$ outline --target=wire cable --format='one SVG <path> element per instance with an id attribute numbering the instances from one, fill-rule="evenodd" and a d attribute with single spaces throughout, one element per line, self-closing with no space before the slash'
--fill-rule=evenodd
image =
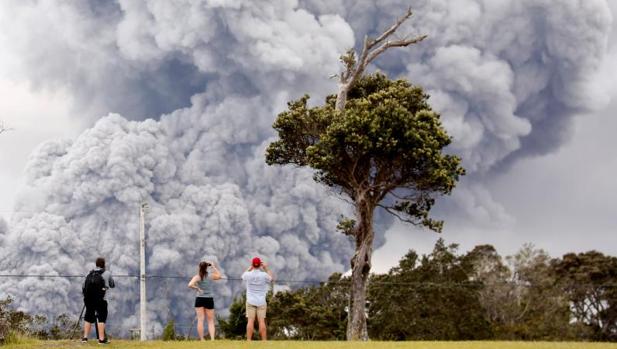
<path id="1" fill-rule="evenodd" d="M 441 282 L 429 281 L 409 281 L 405 282 L 397 281 L 370 281 L 369 279 L 368 284 L 373 285 L 411 286 L 426 287 L 426 286 L 441 287 L 480 287 L 484 286 L 481 282 L 465 281 L 445 281 Z M 336 281 L 326 280 L 305 280 L 283 279 L 275 279 L 273 284 L 282 285 L 291 284 L 332 285 L 337 285 L 339 284 L 346 285 L 350 284 L 351 280 L 340 280 Z M 84 278 L 86 275 L 56 275 L 34 274 L 0 274 L 0 278 Z M 173 275 L 146 275 L 146 279 L 176 279 L 189 280 L 191 276 Z M 617 284 L 611 283 L 602 284 L 584 283 L 577 283 L 576 287 L 604 287 L 608 288 L 617 287 Z M 139 275 L 122 274 L 116 275 L 114 273 L 113 278 L 129 278 L 140 279 Z M 243 281 L 241 278 L 223 277 L 219 280 L 236 281 Z M 532 287 L 533 285 L 526 283 L 508 282 L 511 284 L 527 287 Z"/>

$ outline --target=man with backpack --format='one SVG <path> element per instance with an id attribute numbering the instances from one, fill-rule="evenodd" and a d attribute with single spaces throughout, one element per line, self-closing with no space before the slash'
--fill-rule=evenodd
<path id="1" fill-rule="evenodd" d="M 114 288 L 115 284 L 110 272 L 105 270 L 105 258 L 99 257 L 95 261 L 96 268 L 90 271 L 85 280 L 82 290 L 84 297 L 85 310 L 84 321 L 84 334 L 82 338 L 82 342 L 87 342 L 89 333 L 91 329 L 92 324 L 98 321 L 97 325 L 98 339 L 98 344 L 107 344 L 109 342 L 105 334 L 105 324 L 108 312 L 105 297 L 106 290 L 110 288 Z"/>

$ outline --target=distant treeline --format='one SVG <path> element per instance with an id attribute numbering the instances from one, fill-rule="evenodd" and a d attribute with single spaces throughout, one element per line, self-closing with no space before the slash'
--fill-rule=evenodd
<path id="1" fill-rule="evenodd" d="M 617 258 L 593 251 L 578 254 L 570 253 L 558 258 L 551 258 L 546 252 L 527 245 L 514 255 L 502 258 L 491 245 L 481 245 L 464 254 L 459 254 L 457 244 L 446 245 L 443 240 L 439 240 L 430 254 L 421 256 L 411 250 L 387 274 L 371 275 L 366 308 L 370 338 L 377 340 L 572 340 L 617 341 Z M 276 293 L 269 296 L 268 311 L 268 331 L 271 339 L 330 340 L 345 340 L 350 280 L 340 274 L 333 274 L 327 282 Z M 75 319 L 63 314 L 52 320 L 11 309 L 11 299 L 0 300 L 0 342 L 17 334 L 46 339 L 63 339 L 78 335 L 81 330 Z M 244 313 L 244 297 L 239 297 L 231 304 L 229 317 L 219 320 L 219 334 L 227 338 L 243 338 L 246 331 L 246 319 Z M 161 335 L 164 339 L 184 339 L 175 334 L 173 320 Z"/>
<path id="2" fill-rule="evenodd" d="M 447 245 L 440 239 L 430 254 L 421 256 L 411 250 L 389 273 L 370 277 L 367 307 L 369 336 L 376 340 L 578 340 L 617 341 L 617 258 L 593 251 L 579 254 L 570 253 L 554 260 L 544 251 L 526 245 L 515 255 L 502 258 L 491 245 L 479 245 L 466 254 L 457 254 L 457 245 Z M 269 332 L 274 339 L 345 340 L 349 285 L 349 279 L 335 273 L 328 281 L 318 286 L 305 287 L 286 292 L 279 292 L 270 299 L 268 309 Z M 226 337 L 241 337 L 245 334 L 244 299 L 240 298 L 232 304 L 229 318 L 219 323 Z"/>

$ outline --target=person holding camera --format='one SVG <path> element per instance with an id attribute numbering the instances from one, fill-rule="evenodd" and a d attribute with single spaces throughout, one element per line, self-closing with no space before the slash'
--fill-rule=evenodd
<path id="1" fill-rule="evenodd" d="M 269 285 L 274 279 L 273 275 L 266 263 L 262 262 L 259 257 L 254 257 L 250 267 L 242 274 L 242 280 L 246 282 L 246 300 L 247 332 L 247 340 L 251 342 L 254 330 L 254 321 L 257 317 L 259 325 L 259 333 L 262 340 L 267 340 L 266 321 L 266 295 L 269 289 Z"/>
<path id="2" fill-rule="evenodd" d="M 215 328 L 214 319 L 215 315 L 214 310 L 213 291 L 212 287 L 213 281 L 221 279 L 221 275 L 219 271 L 213 263 L 205 261 L 199 262 L 198 270 L 198 274 L 193 277 L 189 283 L 188 287 L 196 290 L 197 294 L 194 306 L 198 321 L 197 326 L 198 335 L 200 340 L 204 341 L 204 317 L 207 316 L 208 330 L 211 340 L 214 340 L 215 336 Z M 208 272 L 208 268 L 213 269 L 210 276 Z"/>
<path id="3" fill-rule="evenodd" d="M 110 272 L 106 270 L 104 258 L 100 257 L 95 260 L 96 268 L 90 271 L 86 277 L 82 287 L 82 291 L 84 298 L 85 313 L 84 318 L 84 329 L 83 336 L 81 341 L 86 343 L 93 323 L 96 323 L 98 338 L 98 344 L 108 344 L 109 342 L 105 333 L 105 325 L 108 314 L 108 304 L 105 297 L 108 289 L 116 287 Z"/>

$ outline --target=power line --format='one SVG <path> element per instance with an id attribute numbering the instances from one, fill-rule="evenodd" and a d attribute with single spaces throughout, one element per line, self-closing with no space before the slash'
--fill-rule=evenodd
<path id="1" fill-rule="evenodd" d="M 12 278 L 10 277 L 19 278 L 31 278 L 29 277 L 36 278 L 85 278 L 85 275 L 55 275 L 33 274 L 0 274 L 0 278 Z M 138 278 L 138 275 L 113 275 L 113 278 Z"/>
<path id="2" fill-rule="evenodd" d="M 42 211 L 24 210 L 14 210 L 4 209 L 0 209 L 0 213 L 48 213 L 50 212 Z"/>
<path id="3" fill-rule="evenodd" d="M 396 281 L 368 281 L 369 285 L 415 286 L 422 287 L 426 286 L 441 287 L 479 287 L 488 286 L 480 282 L 466 281 L 445 281 L 441 282 L 409 281 L 404 282 Z M 291 284 L 289 283 L 302 284 L 345 285 L 350 284 L 351 280 L 341 280 L 337 281 L 323 280 L 306 280 L 284 279 L 275 279 L 274 284 Z M 34 274 L 0 274 L 0 278 L 84 278 L 86 275 L 56 275 Z M 146 279 L 178 279 L 189 280 L 191 276 L 173 275 L 146 275 Z M 583 287 L 617 287 L 617 284 L 611 283 L 602 284 L 584 283 L 577 283 L 576 286 Z M 117 275 L 113 275 L 113 278 L 128 278 L 139 279 L 140 275 L 121 274 Z M 219 280 L 236 281 L 244 281 L 240 278 L 228 277 L 223 277 Z M 530 287 L 534 286 L 533 284 L 512 282 L 507 283 L 523 286 Z"/>

